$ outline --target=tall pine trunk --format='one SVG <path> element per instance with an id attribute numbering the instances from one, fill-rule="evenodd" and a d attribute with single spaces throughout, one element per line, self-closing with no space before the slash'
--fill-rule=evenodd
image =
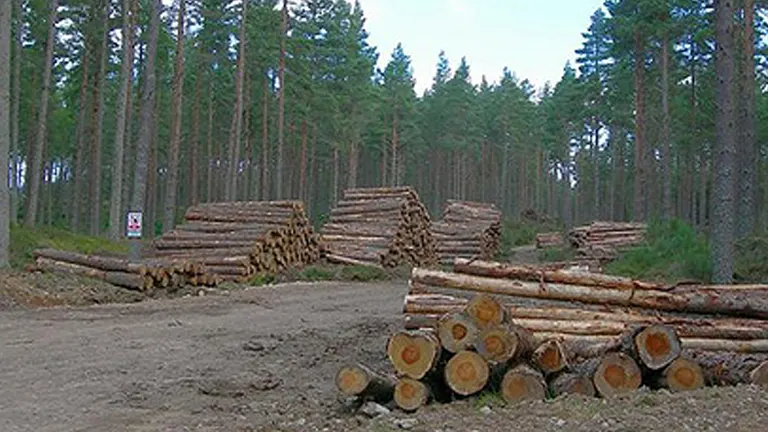
<path id="1" fill-rule="evenodd" d="M 243 109 L 243 90 L 245 66 L 246 24 L 247 2 L 243 2 L 242 17 L 240 32 L 239 50 L 236 75 L 235 90 L 235 104 L 230 132 L 228 151 L 227 169 L 225 183 L 225 196 L 228 201 L 236 200 L 237 196 L 237 188 L 238 168 L 240 157 L 240 148 L 242 131 Z"/>
<path id="2" fill-rule="evenodd" d="M 35 225 L 40 195 L 43 162 L 42 158 L 47 137 L 48 113 L 53 62 L 53 52 L 56 30 L 55 26 L 58 14 L 58 0 L 51 0 L 48 22 L 48 35 L 46 41 L 44 67 L 41 89 L 36 138 L 26 183 L 29 187 L 27 211 L 25 217 L 24 225 L 31 228 Z"/>
<path id="3" fill-rule="evenodd" d="M 270 153 L 269 130 L 269 95 L 270 91 L 268 78 L 264 75 L 262 84 L 262 135 L 261 158 L 261 200 L 270 200 Z"/>
<path id="4" fill-rule="evenodd" d="M 179 160 L 182 118 L 182 107 L 184 68 L 184 58 L 185 16 L 186 0 L 179 0 L 179 7 L 177 23 L 177 36 L 174 71 L 172 86 L 171 131 L 168 153 L 168 176 L 166 184 L 166 192 L 164 202 L 163 231 L 167 232 L 174 228 L 176 216 L 177 196 L 179 172 Z"/>
<path id="5" fill-rule="evenodd" d="M 299 192 L 299 198 L 303 201 L 307 199 L 307 162 L 308 134 L 308 127 L 306 118 L 302 120 L 301 131 L 301 152 L 300 159 Z"/>
<path id="6" fill-rule="evenodd" d="M 200 104 L 201 106 L 203 74 L 202 62 L 198 62 L 195 77 L 195 94 L 193 103 L 192 122 L 192 135 L 190 141 L 189 172 L 189 181 L 190 185 L 189 202 L 190 205 L 197 205 L 200 201 L 200 156 L 201 138 L 200 133 L 201 111 Z"/>
<path id="7" fill-rule="evenodd" d="M 86 156 L 87 152 L 88 108 L 88 89 L 90 81 L 90 60 L 89 51 L 91 46 L 86 42 L 81 59 L 82 77 L 79 94 L 78 117 L 76 136 L 76 148 L 74 180 L 74 197 L 71 208 L 71 229 L 78 233 L 81 229 L 82 208 L 86 207 L 86 200 L 85 188 L 87 172 L 87 167 Z"/>
<path id="8" fill-rule="evenodd" d="M 133 32 L 132 0 L 122 0 L 123 23 L 122 36 L 122 58 L 120 78 L 121 79 L 117 102 L 116 127 L 114 146 L 114 151 L 111 178 L 111 191 L 109 225 L 109 237 L 114 240 L 118 239 L 121 235 L 122 227 L 122 194 L 126 136 L 129 128 L 126 121 L 129 110 L 128 100 L 131 88 L 133 64 Z"/>
<path id="9" fill-rule="evenodd" d="M 205 159 L 206 163 L 206 202 L 214 202 L 214 177 L 215 173 L 213 168 L 216 161 L 213 149 L 213 127 L 215 114 L 215 110 L 213 100 L 212 85 L 213 75 L 209 73 L 207 108 L 207 128 L 206 151 L 206 155 Z"/>
<path id="10" fill-rule="evenodd" d="M 734 65 L 734 0 L 722 0 L 715 3 L 716 51 L 715 63 L 716 75 L 716 139 L 714 155 L 714 175 L 713 196 L 718 198 L 712 200 L 712 215 L 711 232 L 712 237 L 713 283 L 726 284 L 732 282 L 734 265 L 734 237 L 735 231 L 734 222 L 736 206 L 736 139 L 734 105 Z"/>
<path id="11" fill-rule="evenodd" d="M 278 74 L 279 74 L 278 117 L 278 139 L 276 169 L 276 195 L 277 199 L 283 199 L 284 181 L 284 155 L 285 101 L 285 66 L 286 48 L 288 9 L 287 0 L 283 0 L 283 6 L 281 16 L 279 67 Z"/>
<path id="12" fill-rule="evenodd" d="M 391 172 L 390 176 L 391 184 L 393 187 L 398 185 L 398 149 L 399 145 L 398 122 L 398 115 L 396 106 L 393 115 L 392 125 L 391 150 Z"/>
<path id="13" fill-rule="evenodd" d="M 662 142 L 663 146 L 662 163 L 662 177 L 663 181 L 662 206 L 662 214 L 664 219 L 670 219 L 673 215 L 671 173 L 671 162 L 672 158 L 670 146 L 670 124 L 669 91 L 669 34 L 665 31 L 662 43 L 661 65 L 662 105 Z"/>
<path id="14" fill-rule="evenodd" d="M 8 156 L 10 148 L 11 134 L 10 84 L 11 36 L 11 5 L 9 1 L 1 1 L 0 6 L 0 167 L 4 167 L 8 167 Z M 0 269 L 9 266 L 9 246 L 10 242 L 9 221 L 9 194 L 7 178 L 5 182 L 0 182 Z M 7 173 L 7 168 L 1 170 Z"/>
<path id="15" fill-rule="evenodd" d="M 11 223 L 18 223 L 19 194 L 18 192 L 19 186 L 18 177 L 19 133 L 21 122 L 19 115 L 20 111 L 21 77 L 21 62 L 23 49 L 22 44 L 23 17 L 22 12 L 22 0 L 13 0 L 13 14 L 15 17 L 15 25 L 13 67 L 11 95 L 10 154 L 11 159 L 10 172 L 11 183 L 10 184 L 10 196 L 9 200 L 10 212 L 9 217 Z"/>
<path id="16" fill-rule="evenodd" d="M 647 191 L 646 164 L 645 144 L 644 140 L 645 132 L 645 47 L 645 43 L 644 36 L 638 31 L 635 35 L 635 42 L 634 46 L 635 54 L 634 76 L 635 102 L 635 168 L 633 210 L 632 214 L 633 220 L 640 221 L 645 219 L 646 215 L 646 195 Z"/>
<path id="17" fill-rule="evenodd" d="M 739 103 L 740 111 L 738 121 L 739 126 L 738 161 L 739 174 L 738 181 L 738 195 L 736 225 L 736 232 L 739 239 L 750 235 L 755 231 L 757 184 L 757 163 L 759 159 L 755 139 L 755 74 L 754 51 L 755 38 L 754 27 L 754 0 L 744 0 L 744 26 L 743 30 L 740 87 Z"/>
<path id="18" fill-rule="evenodd" d="M 88 182 L 89 186 L 89 234 L 93 236 L 99 235 L 101 230 L 101 188 L 102 146 L 104 107 L 104 92 L 107 57 L 108 39 L 107 41 L 108 31 L 109 2 L 104 0 L 101 7 L 103 28 L 99 39 L 101 43 L 97 57 L 98 67 L 94 80 L 91 111 L 92 115 L 91 125 L 93 129 L 91 135 L 91 144 L 89 152 L 91 157 Z"/>

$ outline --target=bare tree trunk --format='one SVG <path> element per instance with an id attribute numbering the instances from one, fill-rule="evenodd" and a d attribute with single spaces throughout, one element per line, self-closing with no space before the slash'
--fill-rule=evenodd
<path id="1" fill-rule="evenodd" d="M 201 109 L 200 109 L 202 93 L 203 73 L 202 62 L 198 62 L 196 70 L 195 85 L 195 94 L 193 103 L 192 124 L 192 132 L 190 154 L 190 180 L 189 178 L 190 186 L 189 203 L 194 206 L 200 202 L 200 148 L 201 144 L 200 135 Z"/>
<path id="2" fill-rule="evenodd" d="M 39 108 L 36 140 L 33 152 L 33 158 L 29 161 L 30 165 L 27 181 L 29 187 L 27 212 L 25 216 L 25 226 L 31 227 L 35 225 L 38 208 L 43 163 L 42 158 L 47 136 L 48 110 L 53 62 L 53 50 L 55 41 L 56 25 L 58 13 L 58 0 L 51 0 L 48 22 L 48 34 L 46 42 L 44 67 Z"/>
<path id="3" fill-rule="evenodd" d="M 739 132 L 738 167 L 740 171 L 738 175 L 738 195 L 736 225 L 736 233 L 738 238 L 743 238 L 752 234 L 755 230 L 756 208 L 757 161 L 759 160 L 755 139 L 755 74 L 754 51 L 755 36 L 754 29 L 754 0 L 744 0 L 744 24 L 742 46 L 742 64 L 739 90 L 740 90 L 739 100 L 740 114 L 738 119 L 739 125 Z"/>
<path id="4" fill-rule="evenodd" d="M 133 63 L 133 32 L 134 34 L 131 0 L 122 0 L 123 23 L 122 36 L 122 48 L 121 81 L 117 104 L 116 128 L 111 179 L 111 191 L 109 225 L 109 237 L 114 240 L 120 238 L 122 230 L 122 198 L 125 145 L 127 133 L 128 100 L 131 87 Z"/>
<path id="5" fill-rule="evenodd" d="M 207 107 L 208 111 L 207 128 L 206 159 L 206 202 L 213 202 L 214 180 L 214 173 L 213 168 L 215 159 L 213 149 L 213 136 L 214 108 L 212 90 L 212 78 L 209 74 Z"/>
<path id="6" fill-rule="evenodd" d="M 21 59 L 23 50 L 22 43 L 23 18 L 21 6 L 22 0 L 13 0 L 13 13 L 16 17 L 15 28 L 13 66 L 13 73 L 11 109 L 11 115 L 10 154 L 12 161 L 10 168 L 10 195 L 9 199 L 10 213 L 10 223 L 18 223 L 18 218 L 19 195 L 18 190 L 19 184 L 18 177 L 19 132 L 21 123 L 19 115 L 20 111 L 21 76 Z"/>
<path id="7" fill-rule="evenodd" d="M 671 173 L 671 161 L 672 157 L 670 147 L 670 128 L 669 93 L 669 33 L 665 32 L 662 44 L 661 64 L 662 94 L 662 137 L 663 149 L 662 160 L 663 196 L 662 213 L 663 219 L 670 219 L 673 215 L 672 196 Z"/>
<path id="8" fill-rule="evenodd" d="M 397 172 L 398 168 L 398 152 L 399 144 L 398 123 L 398 119 L 397 108 L 394 109 L 393 116 L 392 127 L 391 150 L 391 186 L 397 186 L 398 184 L 397 180 L 398 178 Z"/>
<path id="9" fill-rule="evenodd" d="M 134 180 L 131 203 L 131 210 L 140 212 L 144 211 L 147 188 L 147 179 L 149 160 L 149 154 L 155 123 L 156 76 L 155 63 L 157 50 L 160 21 L 162 6 L 160 0 L 151 0 L 150 20 L 148 31 L 148 44 L 145 68 L 145 74 L 141 98 L 141 109 L 139 123 L 139 134 L 136 149 Z M 139 242 L 133 242 L 131 252 L 132 258 L 138 258 L 140 254 Z"/>
<path id="10" fill-rule="evenodd" d="M 635 36 L 635 63 L 634 67 L 635 106 L 635 163 L 634 194 L 632 219 L 638 221 L 644 220 L 646 216 L 646 200 L 645 198 L 647 190 L 645 142 L 644 141 L 645 133 L 644 129 L 645 115 L 645 43 L 643 35 L 638 31 Z"/>
<path id="11" fill-rule="evenodd" d="M 103 29 L 100 36 L 101 43 L 97 57 L 98 65 L 97 73 L 94 77 L 94 85 L 92 89 L 92 103 L 95 104 L 91 107 L 92 119 L 91 124 L 92 128 L 90 152 L 89 189 L 89 235 L 96 236 L 100 234 L 101 222 L 101 194 L 102 140 L 104 105 L 104 91 L 107 56 L 107 41 L 109 6 L 109 2 L 104 0 L 101 9 L 102 14 L 100 18 L 103 22 Z"/>
<path id="12" fill-rule="evenodd" d="M 299 197 L 302 201 L 306 200 L 307 196 L 307 158 L 308 136 L 308 128 L 306 119 L 303 119 L 301 129 L 301 153 L 300 158 L 299 193 Z"/>
<path id="13" fill-rule="evenodd" d="M 262 76 L 263 81 L 262 94 L 263 98 L 262 103 L 262 137 L 261 160 L 261 200 L 270 200 L 270 168 L 269 117 L 269 82 L 266 75 Z"/>
<path id="14" fill-rule="evenodd" d="M 240 41 L 237 66 L 237 73 L 235 85 L 235 104 L 230 131 L 228 154 L 227 172 L 227 176 L 225 180 L 225 196 L 228 201 L 236 200 L 237 194 L 237 179 L 241 140 L 243 109 L 243 89 L 245 65 L 246 26 L 247 2 L 243 2 L 242 17 L 240 32 Z"/>
<path id="15" fill-rule="evenodd" d="M 89 86 L 90 74 L 90 66 L 89 46 L 86 42 L 81 59 L 82 77 L 79 94 L 78 119 L 76 135 L 77 146 L 75 159 L 74 178 L 74 197 L 71 208 L 71 229 L 76 232 L 81 231 L 81 226 L 82 208 L 86 207 L 86 201 L 84 182 L 87 175 L 87 165 L 86 161 L 87 145 L 86 141 L 88 126 L 88 102 L 87 91 Z"/>
<path id="16" fill-rule="evenodd" d="M 251 127 L 251 116 L 252 112 L 251 101 L 251 82 L 250 75 L 246 75 L 244 82 L 244 109 L 242 133 L 243 145 L 243 166 L 241 186 L 238 190 L 240 190 L 241 199 L 248 200 L 250 196 L 250 173 L 252 169 L 253 161 L 253 157 Z"/>
<path id="17" fill-rule="evenodd" d="M 11 36 L 11 5 L 9 1 L 2 1 L 0 5 L 0 166 L 7 175 L 8 159 L 11 138 L 10 97 L 10 74 L 11 46 L 10 42 Z M 9 193 L 7 179 L 5 182 L 0 181 L 0 268 L 9 267 L 9 247 L 10 243 L 9 220 Z"/>
<path id="18" fill-rule="evenodd" d="M 714 155 L 715 176 L 712 195 L 718 198 L 712 200 L 712 221 L 711 228 L 712 238 L 713 282 L 717 284 L 726 284 L 731 282 L 733 278 L 734 254 L 734 222 L 736 206 L 736 164 L 734 98 L 734 0 L 722 0 L 715 3 L 716 31 L 716 54 L 715 63 L 717 80 L 716 85 L 716 143 Z"/>
<path id="19" fill-rule="evenodd" d="M 332 198 L 334 206 L 338 202 L 339 198 L 340 172 L 339 151 L 337 147 L 334 147 L 333 152 L 333 189 Z"/>
<path id="20" fill-rule="evenodd" d="M 387 185 L 387 163 L 388 159 L 387 148 L 387 134 L 383 132 L 382 136 L 380 162 L 380 180 L 379 185 L 383 187 Z"/>
<path id="21" fill-rule="evenodd" d="M 181 133 L 182 116 L 184 65 L 185 12 L 186 6 L 186 0 L 179 0 L 179 7 L 177 23 L 177 39 L 175 57 L 174 74 L 172 86 L 171 131 L 168 153 L 168 174 L 164 204 L 163 231 L 167 232 L 175 227 L 179 169 L 179 160 Z"/>
<path id="22" fill-rule="evenodd" d="M 276 168 L 276 195 L 277 199 L 283 199 L 284 150 L 284 126 L 285 121 L 284 117 L 285 105 L 285 68 L 286 46 L 288 11 L 288 0 L 283 0 L 281 27 L 281 33 L 279 66 L 278 75 L 279 73 L 278 117 L 278 142 Z"/>

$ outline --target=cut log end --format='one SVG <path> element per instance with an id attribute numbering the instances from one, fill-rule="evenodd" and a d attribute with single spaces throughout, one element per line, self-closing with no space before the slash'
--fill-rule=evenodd
<path id="1" fill-rule="evenodd" d="M 559 372 L 566 368 L 568 364 L 567 354 L 563 345 L 559 340 L 554 339 L 543 342 L 533 353 L 532 358 L 535 365 L 545 373 L 548 374 Z"/>
<path id="2" fill-rule="evenodd" d="M 596 393 L 595 387 L 590 379 L 583 375 L 575 373 L 562 373 L 550 382 L 549 388 L 551 393 L 555 396 L 559 396 L 565 394 L 577 394 L 590 397 L 594 397 Z"/>
<path id="3" fill-rule="evenodd" d="M 502 380 L 501 387 L 501 394 L 504 400 L 509 403 L 514 403 L 527 400 L 543 400 L 546 396 L 546 385 L 542 374 L 529 366 L 525 365 L 520 365 L 506 372 Z"/>
<path id="4" fill-rule="evenodd" d="M 437 326 L 439 339 L 443 347 L 448 351 L 452 353 L 461 351 L 470 347 L 475 343 L 479 331 L 473 321 L 463 314 L 445 314 L 438 322 Z"/>
<path id="5" fill-rule="evenodd" d="M 764 386 L 768 386 L 768 360 L 764 361 L 758 366 L 750 373 L 750 378 L 752 383 L 757 385 Z"/>
<path id="6" fill-rule="evenodd" d="M 467 396 L 474 394 L 482 390 L 488 382 L 490 370 L 487 363 L 479 354 L 469 351 L 461 351 L 452 357 L 445 366 L 444 375 L 445 380 L 451 390 L 460 395 Z"/>
<path id="7" fill-rule="evenodd" d="M 491 296 L 486 294 L 480 294 L 473 297 L 467 305 L 466 312 L 474 321 L 478 328 L 483 329 L 493 326 L 499 325 L 504 321 L 505 315 L 503 306 L 495 299 Z"/>
<path id="8" fill-rule="evenodd" d="M 680 340 L 673 327 L 662 325 L 654 325 L 645 328 L 636 335 L 634 339 L 637 352 L 640 359 L 647 367 L 653 370 L 657 370 L 665 367 L 679 357 L 682 351 Z"/>
<path id="9" fill-rule="evenodd" d="M 408 378 L 400 378 L 397 383 L 394 390 L 394 400 L 396 405 L 404 411 L 414 411 L 423 406 L 427 403 L 430 397 L 430 391 L 427 385 L 419 381 Z"/>
<path id="10" fill-rule="evenodd" d="M 440 349 L 439 342 L 433 333 L 425 331 L 402 331 L 394 334 L 389 340 L 387 347 L 387 352 L 390 360 L 396 371 L 401 375 L 415 379 L 421 379 L 435 366 Z"/>
<path id="11" fill-rule="evenodd" d="M 638 389 L 642 381 L 642 377 L 640 369 L 636 362 L 630 357 L 623 353 L 609 353 L 602 358 L 598 366 L 593 379 L 595 387 L 600 394 L 605 397 L 611 397 L 626 394 Z"/>
<path id="12" fill-rule="evenodd" d="M 380 401 L 387 401 L 391 400 L 394 389 L 394 379 L 387 376 L 376 373 L 367 367 L 362 365 L 348 365 L 339 369 L 335 380 L 337 389 L 344 395 L 350 397 L 356 397 L 369 398 Z"/>
<path id="13" fill-rule="evenodd" d="M 667 386 L 670 390 L 677 391 L 689 391 L 698 389 L 704 387 L 705 383 L 704 375 L 702 369 L 699 364 L 694 361 L 680 357 L 673 361 L 664 371 L 664 378 Z"/>
<path id="14" fill-rule="evenodd" d="M 491 327 L 481 332 L 477 339 L 476 346 L 477 352 L 485 359 L 492 362 L 503 362 L 512 359 L 518 351 L 519 340 L 515 332 L 511 331 L 503 327 Z"/>

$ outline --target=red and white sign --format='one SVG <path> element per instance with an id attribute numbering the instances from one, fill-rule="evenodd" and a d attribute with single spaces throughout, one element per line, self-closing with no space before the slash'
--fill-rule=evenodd
<path id="1" fill-rule="evenodd" d="M 127 238 L 141 238 L 142 234 L 142 212 L 129 212 L 127 218 Z"/>

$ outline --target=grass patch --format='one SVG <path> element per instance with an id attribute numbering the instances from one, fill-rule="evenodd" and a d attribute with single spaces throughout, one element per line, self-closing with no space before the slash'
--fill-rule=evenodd
<path id="1" fill-rule="evenodd" d="M 562 227 L 557 222 L 536 222 L 528 220 L 515 220 L 510 219 L 503 221 L 500 245 L 500 250 L 499 259 L 511 259 L 514 253 L 513 250 L 516 247 L 535 244 L 536 234 L 555 231 L 561 231 Z"/>
<path id="2" fill-rule="evenodd" d="M 249 278 L 248 284 L 252 286 L 265 286 L 273 283 L 277 280 L 276 276 L 271 274 L 265 273 L 259 273 Z"/>
<path id="3" fill-rule="evenodd" d="M 737 241 L 735 248 L 736 253 L 735 260 L 735 271 L 734 278 L 737 283 L 764 283 L 768 282 L 768 237 L 751 237 Z"/>
<path id="4" fill-rule="evenodd" d="M 574 261 L 576 252 L 575 249 L 569 248 L 548 248 L 540 251 L 539 254 L 539 260 L 543 262 L 555 262 Z"/>
<path id="5" fill-rule="evenodd" d="M 410 269 L 406 268 L 384 269 L 369 266 L 355 265 L 340 265 L 325 263 L 316 263 L 318 264 L 309 265 L 302 268 L 289 270 L 280 276 L 281 281 L 305 281 L 310 282 L 329 281 L 366 282 L 407 278 L 410 274 Z"/>
<path id="6" fill-rule="evenodd" d="M 127 242 L 116 242 L 100 237 L 92 237 L 78 234 L 58 228 L 48 227 L 37 227 L 33 229 L 15 225 L 11 227 L 10 257 L 11 265 L 15 268 L 22 268 L 26 265 L 34 262 L 33 250 L 41 248 L 50 248 L 87 254 L 108 253 L 106 254 L 124 255 L 128 253 L 129 246 Z"/>
<path id="7" fill-rule="evenodd" d="M 475 401 L 475 406 L 479 409 L 485 406 L 492 407 L 502 407 L 506 405 L 506 403 L 499 392 L 493 391 L 487 391 L 480 394 Z"/>
<path id="8" fill-rule="evenodd" d="M 702 282 L 710 282 L 712 275 L 712 269 L 709 244 L 704 236 L 697 234 L 694 228 L 679 220 L 674 220 L 667 222 L 652 222 L 649 226 L 645 243 L 620 254 L 619 258 L 605 267 L 606 273 L 611 274 L 656 281 L 671 283 L 683 280 L 694 280 Z"/>

